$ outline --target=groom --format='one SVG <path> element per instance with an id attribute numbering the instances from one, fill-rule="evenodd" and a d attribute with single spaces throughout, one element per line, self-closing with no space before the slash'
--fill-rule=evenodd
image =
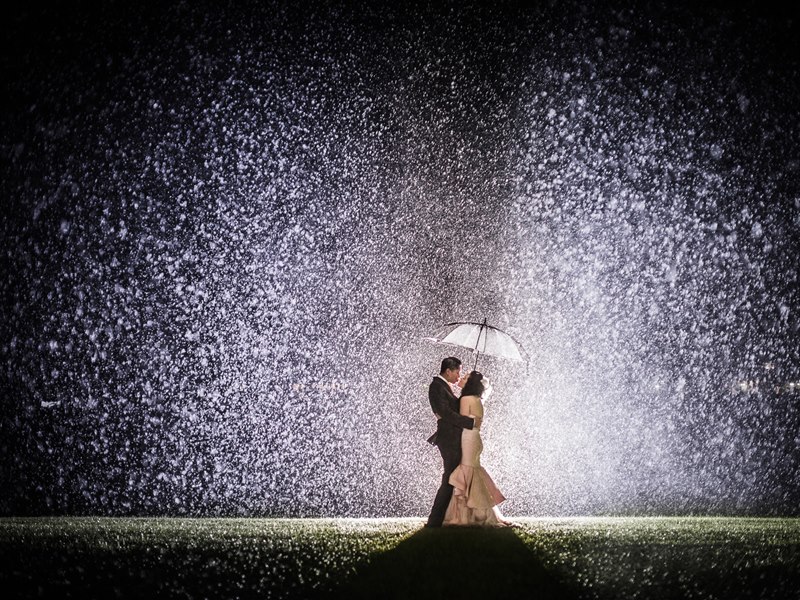
<path id="1" fill-rule="evenodd" d="M 476 426 L 480 426 L 480 419 L 464 416 L 459 413 L 459 400 L 454 394 L 451 386 L 457 382 L 460 388 L 465 383 L 468 373 L 461 376 L 461 361 L 454 357 L 448 357 L 442 361 L 439 375 L 434 378 L 429 388 L 429 399 L 431 407 L 438 420 L 437 431 L 428 439 L 429 443 L 437 445 L 443 460 L 444 471 L 441 484 L 437 492 L 426 527 L 441 527 L 448 506 L 454 489 L 449 483 L 450 474 L 457 468 L 461 460 L 461 433 L 463 429 L 471 429 Z"/>

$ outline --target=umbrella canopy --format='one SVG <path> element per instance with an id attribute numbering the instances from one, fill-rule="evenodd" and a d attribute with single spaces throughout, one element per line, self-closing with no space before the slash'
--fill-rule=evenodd
<path id="1" fill-rule="evenodd" d="M 488 324 L 486 318 L 483 323 L 467 322 L 457 322 L 444 325 L 431 336 L 425 339 L 441 344 L 458 346 L 470 349 L 476 354 L 475 366 L 477 366 L 477 360 L 479 353 L 517 361 L 524 361 L 523 354 L 527 354 L 520 344 L 509 334 Z"/>

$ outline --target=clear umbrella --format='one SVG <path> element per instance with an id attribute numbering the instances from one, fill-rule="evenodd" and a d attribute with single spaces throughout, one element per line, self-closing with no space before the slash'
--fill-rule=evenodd
<path id="1" fill-rule="evenodd" d="M 477 368 L 478 356 L 482 354 L 518 361 L 527 361 L 527 354 L 522 345 L 509 334 L 491 325 L 484 319 L 483 323 L 467 322 L 450 323 L 442 326 L 431 336 L 424 338 L 439 344 L 453 345 L 470 349 L 475 355 L 475 362 L 473 370 Z"/>

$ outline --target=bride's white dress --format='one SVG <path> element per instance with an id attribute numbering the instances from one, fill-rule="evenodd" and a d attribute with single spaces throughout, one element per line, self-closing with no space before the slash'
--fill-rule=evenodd
<path id="1" fill-rule="evenodd" d="M 455 488 L 442 525 L 501 526 L 494 508 L 506 499 L 496 486 L 490 476 L 480 464 L 480 457 L 483 447 L 479 429 L 464 429 L 462 433 L 462 454 L 461 463 L 451 475 L 449 482 Z"/>

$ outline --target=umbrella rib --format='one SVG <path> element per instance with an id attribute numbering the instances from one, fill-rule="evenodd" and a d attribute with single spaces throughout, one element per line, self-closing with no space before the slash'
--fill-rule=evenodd
<path id="1" fill-rule="evenodd" d="M 525 355 L 526 359 L 526 361 L 529 360 L 529 355 L 527 351 L 524 347 L 515 337 L 508 333 L 504 331 L 498 329 L 498 331 L 502 331 L 504 334 L 509 336 L 517 345 L 522 351 Z"/>
<path id="2" fill-rule="evenodd" d="M 442 325 L 442 327 L 446 327 L 454 325 L 460 325 L 467 324 L 474 325 L 483 326 L 487 328 L 494 329 L 506 333 L 503 331 L 496 327 L 487 324 L 475 322 L 455 322 Z"/>

